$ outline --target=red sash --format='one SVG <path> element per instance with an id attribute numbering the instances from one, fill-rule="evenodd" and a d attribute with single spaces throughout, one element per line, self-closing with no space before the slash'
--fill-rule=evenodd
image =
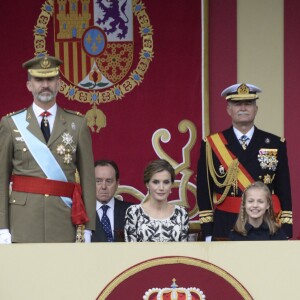
<path id="1" fill-rule="evenodd" d="M 227 141 L 222 133 L 217 133 L 207 137 L 207 141 L 208 141 L 214 153 L 215 153 L 219 160 L 226 170 L 228 170 L 228 168 L 233 161 L 233 160 L 237 159 L 233 153 L 227 149 L 226 145 L 228 144 Z M 241 197 L 235 197 L 227 196 L 223 202 L 217 205 L 217 209 L 235 213 L 239 212 L 241 201 Z M 252 177 L 239 161 L 237 179 L 240 190 L 243 191 L 252 183 L 255 181 Z M 273 203 L 274 207 L 274 211 L 276 215 L 281 211 L 280 201 L 277 195 L 272 195 Z M 217 198 L 220 198 L 220 196 L 217 195 Z"/>
<path id="2" fill-rule="evenodd" d="M 17 192 L 21 192 L 39 194 L 50 195 L 55 196 L 72 198 L 72 207 L 71 212 L 72 224 L 77 225 L 84 224 L 89 221 L 84 205 L 82 197 L 82 193 L 80 184 L 71 182 L 66 182 L 35 177 L 24 176 L 16 175 L 12 175 L 12 190 Z"/>

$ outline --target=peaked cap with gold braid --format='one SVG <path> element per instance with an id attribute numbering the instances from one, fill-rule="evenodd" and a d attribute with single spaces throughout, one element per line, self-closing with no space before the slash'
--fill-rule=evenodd
<path id="1" fill-rule="evenodd" d="M 27 69 L 29 74 L 34 77 L 43 78 L 53 77 L 58 75 L 59 73 L 59 67 L 63 62 L 59 59 L 55 57 L 49 56 L 44 56 L 40 57 L 36 57 L 30 60 L 25 62 L 22 64 L 23 68 Z"/>
<path id="2" fill-rule="evenodd" d="M 255 85 L 242 83 L 238 83 L 231 86 L 222 91 L 221 96 L 226 98 L 225 99 L 228 101 L 238 101 L 255 100 L 259 99 L 257 93 L 261 93 L 261 89 Z"/>

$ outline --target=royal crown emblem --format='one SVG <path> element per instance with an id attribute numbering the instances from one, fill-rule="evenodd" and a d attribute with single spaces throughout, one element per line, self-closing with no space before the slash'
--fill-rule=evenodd
<path id="1" fill-rule="evenodd" d="M 184 300 L 204 300 L 207 298 L 206 297 L 203 292 L 198 288 L 192 287 L 188 288 L 180 287 L 176 284 L 176 280 L 174 277 L 171 287 L 167 288 L 152 288 L 147 291 L 143 297 L 144 300 L 175 300 L 179 299 Z"/>

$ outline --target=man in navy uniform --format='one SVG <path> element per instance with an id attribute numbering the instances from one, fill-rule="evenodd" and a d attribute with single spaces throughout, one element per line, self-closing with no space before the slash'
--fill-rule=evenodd
<path id="1" fill-rule="evenodd" d="M 200 158 L 198 163 L 197 184 L 197 197 L 202 235 L 206 241 L 227 239 L 230 231 L 234 225 L 240 208 L 242 192 L 254 181 L 263 181 L 271 190 L 275 212 L 282 227 L 288 237 L 292 237 L 292 205 L 288 162 L 286 144 L 285 139 L 259 129 L 253 124 L 258 110 L 256 102 L 261 89 L 256 86 L 249 84 L 239 83 L 226 88 L 221 94 L 227 101 L 227 112 L 232 120 L 232 126 L 228 129 L 205 138 L 201 143 Z"/>
<path id="2" fill-rule="evenodd" d="M 27 90 L 33 94 L 33 102 L 30 107 L 2 118 L 0 125 L 0 159 L 1 163 L 0 174 L 0 243 L 57 242 L 76 242 L 76 230 L 80 224 L 81 242 L 85 236 L 86 242 L 90 241 L 92 232 L 95 228 L 95 184 L 91 135 L 88 128 L 86 120 L 81 114 L 60 108 L 55 101 L 60 85 L 59 68 L 63 61 L 51 56 L 41 56 L 31 59 L 22 65 L 28 72 Z M 80 185 L 76 179 L 79 174 Z M 10 181 L 11 187 L 11 194 L 9 188 Z"/>
<path id="3" fill-rule="evenodd" d="M 124 241 L 124 235 L 125 215 L 127 208 L 132 204 L 127 202 L 119 200 L 115 196 L 119 183 L 119 169 L 116 163 L 111 160 L 98 160 L 94 162 L 95 167 L 96 189 L 96 199 L 97 197 L 96 209 L 97 213 L 96 218 L 96 229 L 92 234 L 92 242 L 119 242 Z"/>

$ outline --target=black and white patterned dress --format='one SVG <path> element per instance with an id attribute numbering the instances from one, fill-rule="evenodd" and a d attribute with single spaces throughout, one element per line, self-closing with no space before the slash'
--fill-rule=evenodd
<path id="1" fill-rule="evenodd" d="M 181 206 L 175 205 L 173 214 L 169 218 L 163 219 L 155 219 L 146 214 L 140 204 L 136 205 L 133 205 L 128 208 L 126 212 L 125 221 L 125 242 L 174 242 L 187 241 L 188 239 L 189 219 L 187 211 Z"/>

